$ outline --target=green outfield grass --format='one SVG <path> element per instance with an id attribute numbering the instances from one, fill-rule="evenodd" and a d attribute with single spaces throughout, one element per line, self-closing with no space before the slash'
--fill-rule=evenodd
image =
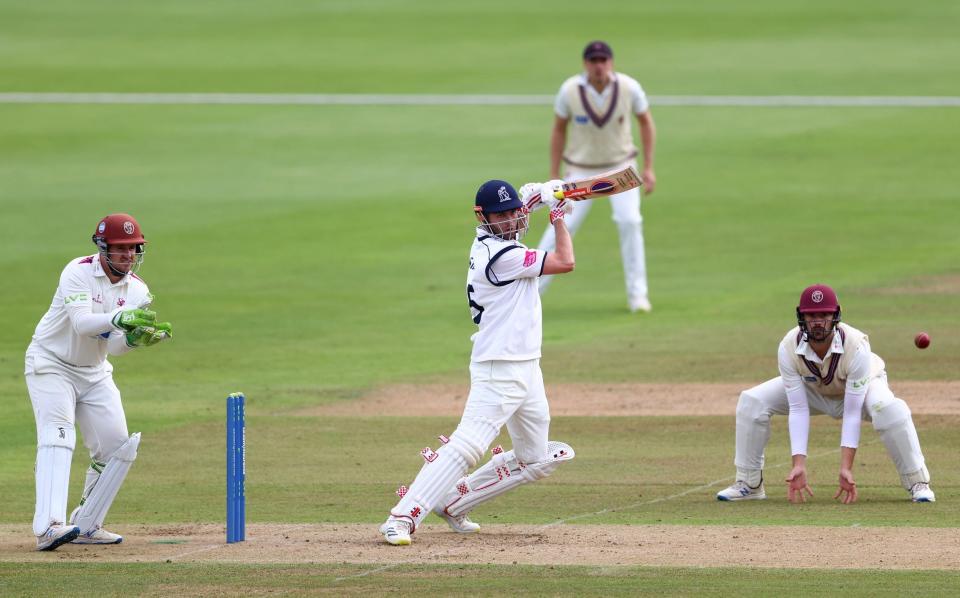
<path id="1" fill-rule="evenodd" d="M 697 570 L 677 568 L 627 567 L 569 567 L 491 566 L 465 567 L 448 565 L 426 566 L 415 565 L 379 572 L 371 577 L 352 577 L 371 572 L 374 568 L 351 565 L 327 566 L 138 564 L 132 565 L 61 563 L 59 571 L 68 576 L 76 587 L 87 587 L 123 577 L 123 587 L 105 587 L 101 594 L 105 596 L 196 594 L 208 595 L 255 594 L 269 593 L 358 595 L 373 592 L 413 592 L 435 595 L 463 595 L 465 587 L 475 588 L 470 592 L 481 595 L 566 595 L 589 596 L 631 595 L 721 596 L 744 592 L 743 588 L 762 584 L 766 592 L 799 592 L 806 596 L 835 596 L 838 591 L 850 596 L 899 596 L 903 587 L 919 594 L 942 595 L 951 593 L 960 581 L 960 573 L 944 571 L 880 571 L 870 572 L 790 569 L 766 571 L 724 568 Z M 45 575 L 49 568 L 39 564 L 0 565 L 0 587 L 9 595 L 34 595 L 39 591 L 55 591 L 60 595 L 75 595 L 60 579 Z"/>
<path id="2" fill-rule="evenodd" d="M 466 381 L 471 323 L 463 290 L 475 187 L 490 177 L 522 182 L 547 178 L 550 106 L 136 106 L 0 104 L 0 214 L 5 236 L 0 261 L 6 281 L 0 313 L 0 450 L 1 522 L 30 524 L 35 432 L 21 367 L 24 350 L 68 259 L 94 252 L 89 239 L 98 218 L 115 210 L 136 214 L 150 243 L 142 274 L 157 296 L 156 310 L 175 325 L 174 341 L 114 360 L 129 425 L 144 432 L 141 454 L 110 516 L 121 523 L 223 520 L 223 398 L 236 389 L 249 395 L 249 520 L 263 522 L 376 522 L 419 465 L 418 449 L 455 425 L 455 418 L 295 417 L 300 407 L 355 398 L 379 384 Z M 761 381 L 776 375 L 775 352 L 803 286 L 826 281 L 839 291 L 846 321 L 867 331 L 895 386 L 898 380 L 956 380 L 960 344 L 956 169 L 960 159 L 958 108 L 808 108 L 670 107 L 653 105 L 658 131 L 657 192 L 643 202 L 653 314 L 638 317 L 626 311 L 615 229 L 607 205 L 598 205 L 576 239 L 577 271 L 556 281 L 544 301 L 544 372 L 548 383 Z M 0 2 L 0 91 L 550 94 L 579 67 L 580 48 L 593 36 L 612 42 L 620 69 L 638 78 L 650 94 L 960 95 L 956 2 L 817 2 L 759 7 L 753 2 L 483 4 L 480 8 L 433 2 L 214 3 Z M 909 502 L 869 424 L 856 466 L 862 501 L 850 509 L 831 502 L 837 456 L 829 453 L 810 461 L 818 500 L 797 508 L 778 498 L 746 509 L 715 503 L 711 483 L 732 474 L 733 418 L 555 418 L 554 433 L 576 447 L 578 458 L 551 479 L 494 502 L 482 515 L 500 522 L 541 523 L 626 506 L 577 523 L 888 525 L 957 527 L 957 417 L 917 418 L 940 502 L 921 510 Z M 428 581 L 394 570 L 342 588 L 454 590 L 458 577 L 505 578 L 548 593 L 727 593 L 747 586 L 769 594 L 786 589 L 878 595 L 897 587 L 936 594 L 957 581 L 955 574 L 712 570 L 442 567 L 421 571 Z M 203 594 L 216 584 L 293 593 L 363 569 L 329 566 L 315 577 L 304 568 L 71 564 L 76 580 L 121 574 L 136 580 L 130 591 L 164 593 L 173 574 L 181 590 Z M 0 565 L 2 593 L 24 593 L 46 582 L 47 567 Z M 830 452 L 839 432 L 836 422 L 816 420 L 814 450 Z M 786 429 L 778 422 L 768 458 L 772 465 L 788 460 Z M 387 451 L 362 441 L 401 428 Z M 921 353 L 910 342 L 920 329 L 932 333 L 932 347 Z M 73 496 L 78 494 L 84 460 L 81 448 L 75 457 Z M 528 243 L 537 243 L 545 215 L 538 212 Z M 703 487 L 666 503 L 642 503 Z"/>

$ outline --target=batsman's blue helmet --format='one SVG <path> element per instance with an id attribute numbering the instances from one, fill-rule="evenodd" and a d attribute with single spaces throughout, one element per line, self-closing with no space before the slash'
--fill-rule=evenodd
<path id="1" fill-rule="evenodd" d="M 496 213 L 508 211 L 520 208 L 524 205 L 520 199 L 514 187 L 509 183 L 505 181 L 496 179 L 487 181 L 481 185 L 476 194 L 475 205 L 475 209 L 488 213 Z"/>

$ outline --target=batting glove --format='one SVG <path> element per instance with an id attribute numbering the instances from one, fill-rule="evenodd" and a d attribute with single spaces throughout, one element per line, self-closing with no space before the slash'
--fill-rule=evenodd
<path id="1" fill-rule="evenodd" d="M 572 203 L 564 200 L 555 203 L 555 205 L 550 212 L 550 224 L 554 224 L 558 220 L 563 220 L 565 215 L 572 213 L 573 209 Z"/>
<path id="2" fill-rule="evenodd" d="M 156 319 L 156 312 L 144 309 L 131 309 L 119 312 L 112 318 L 112 323 L 115 327 L 129 332 L 139 327 L 152 326 Z"/>

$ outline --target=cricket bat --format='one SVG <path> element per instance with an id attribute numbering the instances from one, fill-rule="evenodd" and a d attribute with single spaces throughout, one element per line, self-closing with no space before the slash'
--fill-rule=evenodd
<path id="1" fill-rule="evenodd" d="M 564 199 L 576 201 L 612 195 L 642 186 L 642 181 L 635 167 L 629 166 L 621 170 L 616 170 L 596 175 L 591 178 L 569 182 L 563 184 Z M 540 193 L 535 193 L 527 202 L 527 209 L 533 209 L 540 206 L 541 200 Z"/>

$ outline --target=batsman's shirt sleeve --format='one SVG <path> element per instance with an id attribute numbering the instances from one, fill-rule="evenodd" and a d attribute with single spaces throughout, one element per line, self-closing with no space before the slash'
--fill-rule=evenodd
<path id="1" fill-rule="evenodd" d="M 547 252 L 539 249 L 531 249 L 519 244 L 506 247 L 489 262 L 486 268 L 487 279 L 493 284 L 499 286 L 507 284 L 515 279 L 537 277 L 541 275 L 544 267 L 544 263 Z"/>
<path id="2" fill-rule="evenodd" d="M 809 406 L 802 381 L 785 339 L 779 346 L 778 355 L 779 369 L 789 403 L 788 424 L 791 443 L 791 455 L 806 455 L 808 443 L 810 418 L 809 413 Z"/>
<path id="3" fill-rule="evenodd" d="M 112 323 L 112 319 L 119 309 L 107 313 L 99 314 L 92 313 L 93 290 L 89 283 L 88 277 L 84 275 L 81 266 L 75 263 L 70 263 L 61 274 L 60 287 L 65 311 L 76 334 L 82 337 L 93 337 L 116 330 Z"/>
<path id="4" fill-rule="evenodd" d="M 842 423 L 841 442 L 841 447 L 858 448 L 861 426 L 862 412 L 866 391 L 871 379 L 871 351 L 868 343 L 863 341 L 857 349 L 850 364 L 844 394 L 844 410 Z"/>

